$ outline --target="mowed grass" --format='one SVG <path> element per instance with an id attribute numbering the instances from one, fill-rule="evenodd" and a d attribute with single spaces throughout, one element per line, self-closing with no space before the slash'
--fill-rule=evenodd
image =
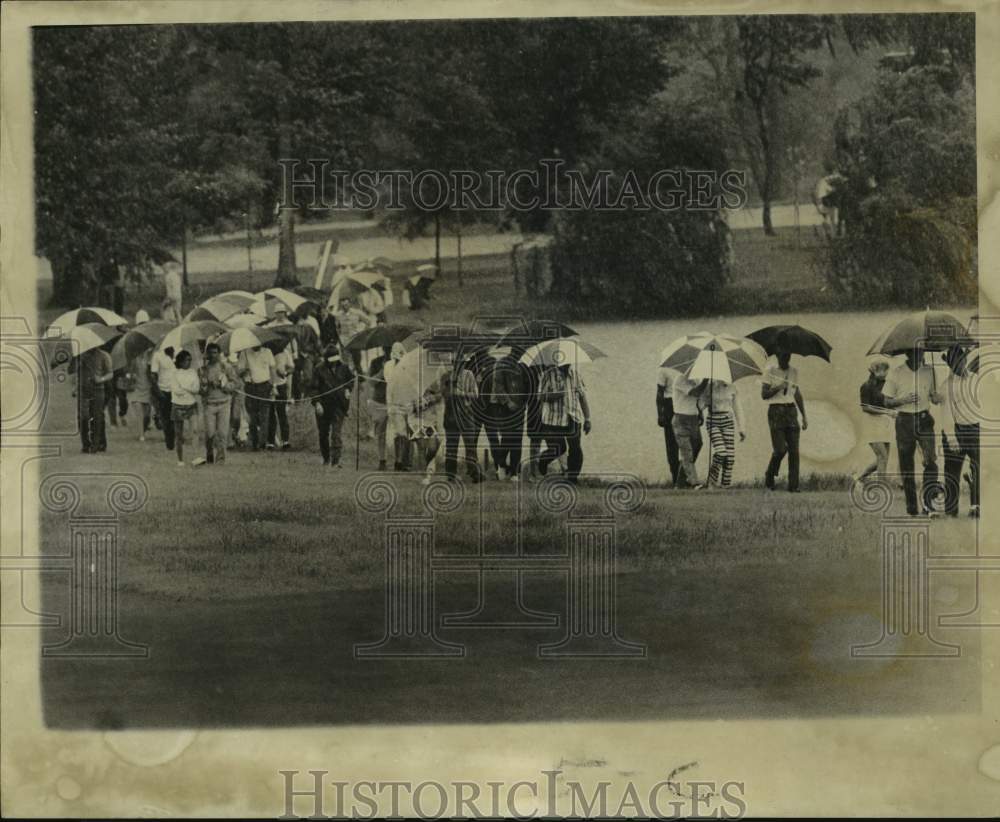
<path id="1" fill-rule="evenodd" d="M 362 443 L 361 471 L 353 469 L 353 445 L 348 447 L 344 469 L 323 468 L 312 445 L 306 409 L 295 409 L 293 450 L 282 452 L 231 452 L 226 465 L 178 468 L 158 436 L 139 444 L 128 430 L 110 429 L 109 453 L 92 457 L 71 452 L 60 459 L 59 471 L 138 474 L 147 484 L 150 496 L 142 511 L 121 516 L 119 592 L 177 600 L 232 600 L 281 594 L 380 588 L 384 580 L 386 511 L 367 511 L 359 502 L 376 461 L 372 443 Z M 845 490 L 807 491 L 798 495 L 752 488 L 690 492 L 648 486 L 643 504 L 634 512 L 615 514 L 619 573 L 698 568 L 730 573 L 742 566 L 876 556 L 880 520 L 853 507 Z M 606 487 L 595 482 L 580 485 L 573 509 L 555 513 L 539 504 L 540 485 L 491 482 L 463 485 L 456 491 L 465 497 L 453 511 L 435 514 L 436 551 L 443 554 L 512 553 L 519 542 L 525 554 L 565 553 L 569 520 L 606 515 Z M 393 488 L 397 499 L 390 516 L 430 516 L 419 475 L 382 476 Z M 46 551 L 65 551 L 66 515 L 45 514 L 42 522 Z"/>

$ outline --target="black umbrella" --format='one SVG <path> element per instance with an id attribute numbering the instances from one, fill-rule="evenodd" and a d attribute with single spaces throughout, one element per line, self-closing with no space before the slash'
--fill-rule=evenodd
<path id="1" fill-rule="evenodd" d="M 390 347 L 393 343 L 402 341 L 411 336 L 417 329 L 411 326 L 400 324 L 380 324 L 362 331 L 350 339 L 345 346 L 347 350 L 362 351 L 377 348 L 383 348 Z"/>
<path id="2" fill-rule="evenodd" d="M 776 325 L 762 328 L 747 335 L 748 338 L 758 343 L 769 355 L 773 355 L 783 350 L 789 353 L 804 356 L 816 356 L 830 363 L 830 354 L 832 347 L 829 343 L 816 333 L 797 325 Z"/>

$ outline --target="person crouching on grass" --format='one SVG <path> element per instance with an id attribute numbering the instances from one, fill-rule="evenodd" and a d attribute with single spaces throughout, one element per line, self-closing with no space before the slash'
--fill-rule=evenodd
<path id="1" fill-rule="evenodd" d="M 197 400 L 201 390 L 201 383 L 197 372 L 190 368 L 192 357 L 188 351 L 182 350 L 175 358 L 175 370 L 172 377 L 171 416 L 174 427 L 174 436 L 179 468 L 185 466 L 183 449 L 185 438 L 185 429 L 189 430 L 198 408 Z M 194 460 L 192 465 L 200 465 L 206 461 L 202 458 Z"/>
<path id="2" fill-rule="evenodd" d="M 324 350 L 322 357 L 312 368 L 313 376 L 310 391 L 316 417 L 320 448 L 323 464 L 337 468 L 341 468 L 342 442 L 342 427 L 350 409 L 351 388 L 353 384 L 354 375 L 350 367 L 343 361 L 339 347 L 335 345 L 329 345 Z"/>
<path id="3" fill-rule="evenodd" d="M 199 373 L 204 403 L 206 462 L 220 464 L 225 462 L 229 432 L 232 397 L 239 385 L 234 369 L 221 356 L 221 350 L 218 344 L 210 343 L 206 348 L 206 361 Z"/>

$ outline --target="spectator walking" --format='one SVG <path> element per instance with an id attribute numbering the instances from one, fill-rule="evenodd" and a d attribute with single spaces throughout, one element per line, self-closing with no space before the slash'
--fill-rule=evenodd
<path id="1" fill-rule="evenodd" d="M 551 365 L 544 370 L 539 388 L 542 431 L 547 447 L 539 456 L 539 473 L 545 477 L 550 464 L 563 455 L 567 454 L 567 468 L 566 477 L 569 482 L 576 484 L 583 464 L 581 434 L 589 434 L 591 430 L 590 412 L 583 381 L 571 365 Z"/>
<path id="2" fill-rule="evenodd" d="M 113 373 L 110 354 L 100 348 L 94 348 L 80 354 L 71 364 L 71 370 L 77 376 L 76 394 L 78 401 L 78 413 L 82 452 L 90 454 L 107 451 L 107 444 L 105 422 L 105 393 L 107 384 L 113 379 Z"/>
<path id="3" fill-rule="evenodd" d="M 769 368 L 762 382 L 761 395 L 768 407 L 768 420 L 772 444 L 772 455 L 765 474 L 765 485 L 770 490 L 774 490 L 776 477 L 786 453 L 788 457 L 788 492 L 799 492 L 799 445 L 800 431 L 808 428 L 805 405 L 799 386 L 797 369 L 790 364 L 791 353 L 782 350 L 777 353 L 777 364 Z M 801 413 L 801 426 L 798 420 Z"/>
<path id="4" fill-rule="evenodd" d="M 320 447 L 323 463 L 339 469 L 343 449 L 342 434 L 343 424 L 350 410 L 351 389 L 354 377 L 352 370 L 343 360 L 338 346 L 328 346 L 323 353 L 323 357 L 313 368 L 313 380 L 310 391 L 316 416 Z"/>
<path id="5" fill-rule="evenodd" d="M 700 384 L 682 375 L 677 375 L 672 381 L 671 394 L 673 416 L 671 422 L 678 449 L 678 477 L 677 488 L 700 488 L 696 467 L 696 463 L 703 444 L 701 432 L 701 418 L 697 390 Z"/>
<path id="6" fill-rule="evenodd" d="M 884 359 L 875 359 L 869 365 L 869 376 L 860 386 L 859 393 L 863 421 L 862 436 L 874 454 L 874 460 L 853 478 L 855 482 L 864 482 L 874 473 L 882 480 L 886 474 L 892 439 L 894 439 L 893 426 L 894 413 L 886 407 L 883 391 L 890 364 Z"/>
<path id="7" fill-rule="evenodd" d="M 232 398 L 238 386 L 238 379 L 232 366 L 222 358 L 220 346 L 216 343 L 209 343 L 206 347 L 206 360 L 199 373 L 204 411 L 204 435 L 206 451 L 206 461 L 210 464 L 220 464 L 225 462 L 229 436 Z"/>
<path id="8" fill-rule="evenodd" d="M 139 427 L 138 441 L 145 441 L 145 435 L 151 426 L 152 382 L 150 374 L 150 353 L 146 350 L 133 359 L 126 372 L 127 398 Z"/>
<path id="9" fill-rule="evenodd" d="M 173 374 L 175 370 L 174 359 L 174 349 L 169 346 L 164 349 L 156 351 L 152 356 L 150 369 L 152 377 L 152 384 L 153 394 L 157 403 L 158 413 L 164 435 L 165 448 L 169 451 L 173 451 L 175 446 L 175 431 L 171 411 Z"/>
<path id="10" fill-rule="evenodd" d="M 275 357 L 270 350 L 262 346 L 257 346 L 242 352 L 237 370 L 244 382 L 245 402 L 249 425 L 250 446 L 256 451 L 263 449 L 269 441 L 270 406 L 274 395 L 274 384 L 277 379 Z"/>
<path id="11" fill-rule="evenodd" d="M 198 398 L 201 391 L 201 385 L 198 373 L 191 368 L 192 358 L 190 352 L 183 350 L 176 355 L 174 372 L 172 378 L 171 407 L 171 416 L 173 423 L 178 467 L 184 467 L 184 447 L 186 436 L 190 434 L 190 424 L 198 410 Z M 205 462 L 204 458 L 198 458 L 191 463 L 197 465 Z"/>

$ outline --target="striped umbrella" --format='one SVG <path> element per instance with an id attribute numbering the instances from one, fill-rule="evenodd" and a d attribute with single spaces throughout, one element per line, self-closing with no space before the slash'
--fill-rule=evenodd
<path id="1" fill-rule="evenodd" d="M 200 320 L 212 320 L 224 322 L 230 317 L 243 312 L 247 306 L 241 305 L 240 301 L 219 297 L 213 297 L 204 301 L 185 316 L 183 321 L 188 322 Z"/>
<path id="2" fill-rule="evenodd" d="M 70 328 L 66 335 L 56 342 L 52 364 L 52 368 L 68 361 L 72 358 L 93 349 L 101 347 L 121 336 L 122 332 L 116 328 L 99 323 L 87 323 Z"/>
<path id="3" fill-rule="evenodd" d="M 229 330 L 224 324 L 209 320 L 186 322 L 175 327 L 165 335 L 158 345 L 158 349 L 162 350 L 171 347 L 177 352 L 199 342 L 223 333 Z"/>
<path id="4" fill-rule="evenodd" d="M 337 306 L 342 296 L 359 296 L 363 298 L 367 292 L 375 291 L 383 303 L 383 308 L 393 304 L 393 296 L 391 286 L 391 282 L 387 276 L 375 271 L 351 271 L 335 277 L 333 286 L 327 306 Z"/>
<path id="5" fill-rule="evenodd" d="M 243 290 L 230 290 L 214 295 L 213 299 L 222 299 L 241 306 L 241 308 L 246 309 L 256 301 L 256 296 L 251 292 Z"/>
<path id="6" fill-rule="evenodd" d="M 692 380 L 709 379 L 732 383 L 741 378 L 763 374 L 766 366 L 767 354 L 759 344 L 749 339 L 706 332 L 700 332 L 675 340 L 660 353 L 660 366 L 675 370 Z"/>
<path id="7" fill-rule="evenodd" d="M 290 339 L 289 335 L 281 333 L 274 328 L 264 328 L 260 327 L 252 328 L 247 327 L 234 329 L 223 334 L 218 341 L 223 353 L 227 355 L 262 346 L 266 346 L 274 351 L 280 350 L 286 346 Z"/>
<path id="8" fill-rule="evenodd" d="M 154 320 L 139 325 L 125 333 L 115 344 L 111 352 L 112 360 L 112 365 L 115 370 L 123 368 L 136 357 L 142 353 L 153 348 L 175 327 L 172 322 L 161 320 Z"/>
<path id="9" fill-rule="evenodd" d="M 582 340 L 562 338 L 541 342 L 528 348 L 521 357 L 519 361 L 523 364 L 531 366 L 547 365 L 575 365 L 589 363 L 597 359 L 606 357 L 606 354 L 595 346 Z"/>
<path id="10" fill-rule="evenodd" d="M 47 327 L 45 337 L 67 337 L 72 328 L 86 324 L 101 324 L 107 326 L 129 325 L 128 320 L 113 311 L 98 307 L 81 307 L 62 314 Z"/>

